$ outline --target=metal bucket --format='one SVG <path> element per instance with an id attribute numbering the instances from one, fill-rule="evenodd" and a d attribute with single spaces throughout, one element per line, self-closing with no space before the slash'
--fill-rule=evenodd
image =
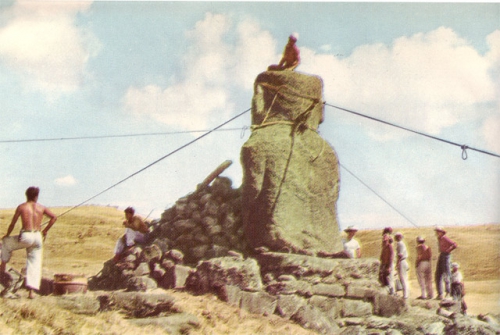
<path id="1" fill-rule="evenodd" d="M 87 291 L 88 283 L 87 279 L 84 275 L 66 274 L 54 274 L 54 295 L 59 295 L 77 293 L 86 293 Z"/>

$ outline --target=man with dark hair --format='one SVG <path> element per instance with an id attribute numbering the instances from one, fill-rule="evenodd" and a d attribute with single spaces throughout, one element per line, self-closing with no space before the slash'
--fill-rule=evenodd
<path id="1" fill-rule="evenodd" d="M 419 235 L 416 240 L 417 242 L 417 252 L 416 267 L 417 277 L 421 290 L 421 295 L 416 299 L 431 299 L 433 295 L 432 284 L 432 271 L 431 266 L 432 252 L 430 247 L 425 244 L 425 238 Z"/>
<path id="2" fill-rule="evenodd" d="M 43 242 L 49 230 L 57 220 L 57 216 L 48 209 L 40 204 L 37 204 L 39 192 L 39 188 L 35 187 L 29 187 L 26 192 L 27 201 L 18 206 L 16 210 L 6 234 L 2 239 L 2 252 L 1 256 L 2 262 L 0 266 L 0 274 L 4 276 L 6 269 L 6 265 L 11 257 L 12 251 L 25 248 L 27 252 L 27 272 L 25 285 L 29 292 L 28 298 L 34 299 L 33 290 L 39 290 L 41 281 L 43 245 Z M 15 236 L 10 236 L 19 218 L 21 216 L 22 228 L 19 235 Z M 42 220 L 44 216 L 50 217 L 50 221 L 45 229 L 41 232 Z"/>
<path id="3" fill-rule="evenodd" d="M 269 71 L 294 70 L 300 63 L 300 51 L 296 44 L 297 39 L 294 35 L 290 35 L 287 44 L 284 49 L 282 57 L 279 64 L 270 65 L 268 68 Z"/>
<path id="4" fill-rule="evenodd" d="M 387 287 L 390 295 L 394 295 L 395 293 L 393 272 L 394 264 L 394 249 L 392 243 L 393 243 L 392 232 L 393 231 L 391 227 L 387 227 L 383 229 L 382 242 L 382 247 L 380 259 L 379 280 L 383 287 Z"/>
<path id="5" fill-rule="evenodd" d="M 451 252 L 457 248 L 457 244 L 448 237 L 443 227 L 437 226 L 435 230 L 438 241 L 439 249 L 440 252 L 436 268 L 435 277 L 435 281 L 438 295 L 435 299 L 439 300 L 443 299 L 443 290 L 442 283 L 444 279 L 446 294 L 449 295 L 451 291 L 450 283 L 451 273 L 450 265 L 451 261 Z"/>
<path id="6" fill-rule="evenodd" d="M 147 236 L 148 231 L 149 233 L 149 228 L 142 218 L 135 214 L 135 209 L 131 207 L 127 207 L 124 211 L 126 219 L 123 224 L 126 228 L 125 234 L 117 241 L 114 252 L 114 261 L 117 262 L 120 258 L 120 256 L 126 248 L 130 247 L 138 243 L 142 243 L 146 242 Z"/>

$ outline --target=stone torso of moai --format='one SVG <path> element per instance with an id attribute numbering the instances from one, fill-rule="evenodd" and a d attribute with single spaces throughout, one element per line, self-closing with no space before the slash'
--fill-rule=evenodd
<path id="1" fill-rule="evenodd" d="M 241 159 L 244 174 L 242 187 L 243 203 L 243 223 L 249 246 L 253 248 L 265 247 L 270 250 L 310 254 L 319 251 L 334 251 L 343 250 L 337 219 L 336 205 L 339 192 L 339 163 L 333 147 L 317 133 L 317 128 L 323 120 L 322 82 L 321 78 L 292 71 L 268 71 L 260 74 L 255 81 L 252 105 L 252 134 L 242 148 Z"/>

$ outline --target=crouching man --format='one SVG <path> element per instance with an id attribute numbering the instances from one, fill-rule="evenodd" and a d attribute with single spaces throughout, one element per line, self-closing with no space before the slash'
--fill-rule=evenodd
<path id="1" fill-rule="evenodd" d="M 125 234 L 117 241 L 114 252 L 114 261 L 118 263 L 120 256 L 126 248 L 129 248 L 133 246 L 137 243 L 145 243 L 147 240 L 149 231 L 149 227 L 141 217 L 135 214 L 135 208 L 129 207 L 124 210 L 126 219 L 123 224 L 126 228 Z"/>
<path id="2" fill-rule="evenodd" d="M 3 278 L 6 272 L 6 265 L 9 261 L 12 255 L 12 251 L 25 248 L 27 252 L 27 258 L 26 263 L 27 273 L 25 281 L 25 286 L 29 292 L 28 298 L 34 299 L 33 290 L 39 290 L 41 282 L 43 247 L 43 242 L 49 230 L 58 219 L 50 210 L 38 203 L 39 188 L 35 187 L 29 187 L 26 191 L 27 201 L 18 206 L 16 210 L 6 234 L 2 239 L 2 251 L 1 256 L 2 262 L 0 266 L 0 274 Z M 22 228 L 19 235 L 15 236 L 10 236 L 19 218 L 21 216 Z M 45 229 L 41 231 L 42 220 L 44 216 L 50 217 L 50 221 Z"/>

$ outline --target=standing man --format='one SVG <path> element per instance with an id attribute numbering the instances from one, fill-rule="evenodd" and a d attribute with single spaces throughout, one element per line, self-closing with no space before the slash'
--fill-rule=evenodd
<path id="1" fill-rule="evenodd" d="M 27 201 L 18 206 L 16 210 L 6 234 L 3 238 L 2 252 L 1 256 L 2 262 L 0 266 L 0 274 L 4 276 L 6 269 L 6 265 L 11 257 L 12 251 L 25 248 L 27 252 L 27 273 L 25 281 L 25 285 L 29 292 L 28 298 L 34 299 L 33 290 L 39 290 L 41 281 L 43 246 L 43 242 L 49 230 L 58 218 L 47 208 L 37 203 L 39 194 L 39 187 L 29 187 L 26 192 Z M 22 228 L 19 235 L 15 236 L 10 236 L 19 218 L 21 216 Z M 45 229 L 41 232 L 41 224 L 44 216 L 50 217 L 50 221 Z"/>
<path id="2" fill-rule="evenodd" d="M 408 275 L 409 267 L 407 261 L 408 254 L 406 246 L 403 240 L 403 234 L 399 232 L 395 234 L 395 238 L 397 242 L 396 246 L 397 260 L 397 269 L 398 275 L 401 285 L 403 289 L 403 298 L 408 300 L 409 294 L 409 290 Z"/>
<path id="3" fill-rule="evenodd" d="M 347 238 L 342 240 L 344 248 L 343 252 L 346 254 L 347 258 L 349 258 L 356 259 L 361 258 L 361 251 L 359 242 L 354 238 L 354 237 L 358 230 L 355 226 L 349 226 L 344 230 L 347 234 Z"/>
<path id="4" fill-rule="evenodd" d="M 359 242 L 353 238 L 358 230 L 355 226 L 348 226 L 344 231 L 348 236 L 344 239 L 342 241 L 344 249 L 339 252 L 330 253 L 322 251 L 318 252 L 317 255 L 318 257 L 333 258 L 347 258 L 356 259 L 361 257 L 361 251 Z"/>
<path id="5" fill-rule="evenodd" d="M 379 272 L 379 281 L 383 286 L 388 288 L 390 296 L 395 294 L 393 274 L 394 249 L 393 248 L 392 227 L 387 227 L 383 229 L 382 244 L 382 249 L 380 259 L 381 262 Z"/>
<path id="6" fill-rule="evenodd" d="M 419 235 L 416 240 L 417 244 L 417 252 L 416 267 L 417 277 L 421 290 L 421 295 L 416 299 L 431 299 L 433 295 L 432 284 L 432 273 L 431 264 L 432 252 L 430 247 L 425 244 L 425 238 Z"/>
<path id="7" fill-rule="evenodd" d="M 149 228 L 142 218 L 135 214 L 135 209 L 131 207 L 127 207 L 124 211 L 126 219 L 123 224 L 126 228 L 125 234 L 117 241 L 114 252 L 114 261 L 118 262 L 122 253 L 126 247 L 130 247 L 138 243 L 142 243 L 146 242 L 147 236 L 148 231 L 149 233 Z"/>
<path id="8" fill-rule="evenodd" d="M 438 295 L 435 299 L 439 300 L 443 299 L 443 291 L 442 282 L 444 279 L 445 285 L 446 294 L 449 295 L 451 291 L 450 285 L 451 269 L 450 271 L 451 252 L 457 248 L 457 244 L 446 236 L 446 232 L 443 227 L 437 226 L 435 230 L 438 242 L 440 253 L 435 273 L 435 281 Z"/>

